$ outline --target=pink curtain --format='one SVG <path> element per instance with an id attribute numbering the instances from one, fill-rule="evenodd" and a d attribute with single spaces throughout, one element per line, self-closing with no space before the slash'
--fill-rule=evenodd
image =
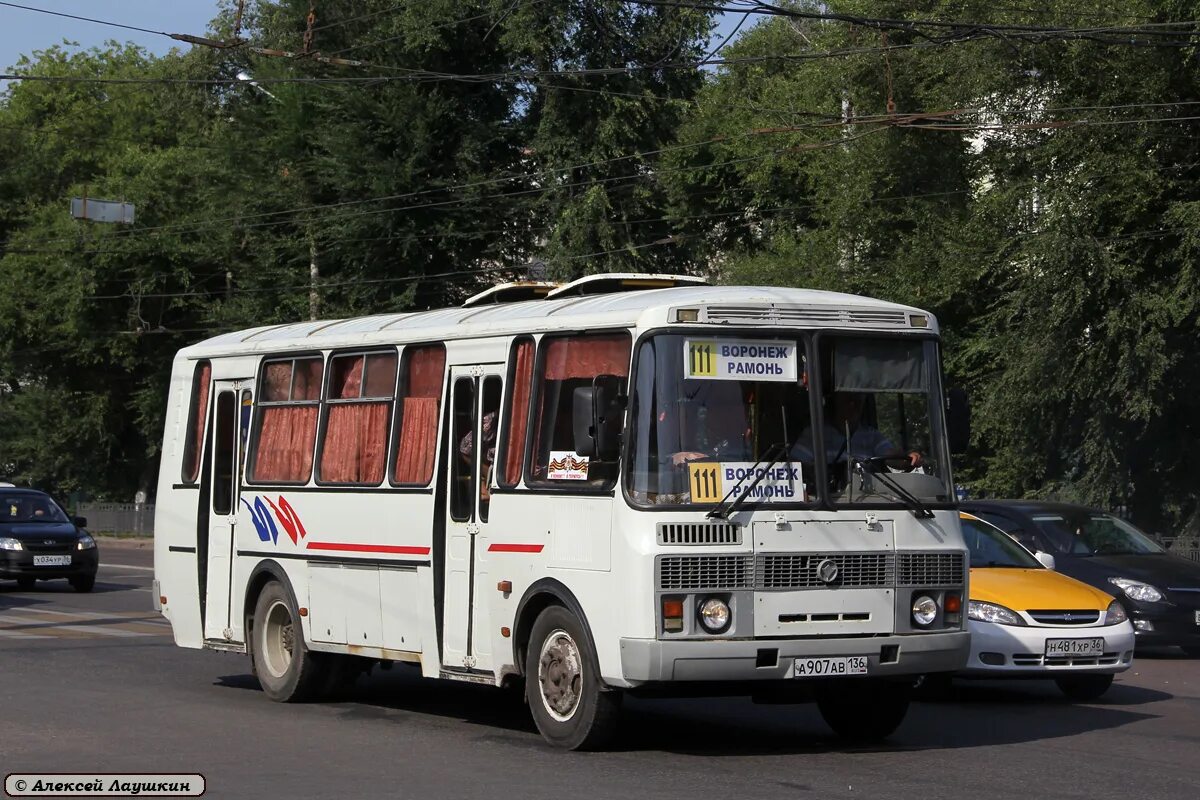
<path id="1" fill-rule="evenodd" d="M 396 353 L 389 353 L 368 355 L 366 365 L 366 385 L 362 396 L 376 398 L 393 397 L 395 392 L 397 368 Z"/>
<path id="2" fill-rule="evenodd" d="M 308 482 L 311 472 L 316 431 L 317 405 L 305 406 L 266 406 L 261 408 L 262 416 L 254 465 L 253 480 L 263 482 L 277 481 L 298 482 Z"/>
<path id="3" fill-rule="evenodd" d="M 265 368 L 264 385 L 261 400 L 269 402 L 274 401 L 287 401 L 290 397 L 292 374 L 292 361 L 287 361 L 267 363 Z"/>
<path id="4" fill-rule="evenodd" d="M 357 356 L 334 358 L 331 363 L 331 385 L 329 395 L 331 399 L 359 398 L 363 372 L 363 356 Z"/>
<path id="5" fill-rule="evenodd" d="M 320 480 L 329 482 L 377 485 L 383 480 L 386 455 L 387 426 L 391 402 L 373 402 L 369 403 L 349 403 L 330 406 L 320 465 Z"/>
<path id="6" fill-rule="evenodd" d="M 295 401 L 302 400 L 319 400 L 323 370 L 323 363 L 320 358 L 301 359 L 295 362 L 295 373 L 292 391 L 291 399 Z"/>
<path id="7" fill-rule="evenodd" d="M 440 398 L 442 390 L 445 364 L 445 350 L 440 346 L 409 348 L 407 359 L 408 380 L 406 393 L 408 397 Z"/>
<path id="8" fill-rule="evenodd" d="M 604 374 L 627 378 L 629 369 L 631 342 L 629 335 L 624 333 L 588 336 L 552 338 L 546 341 L 545 380 L 559 380 L 589 378 Z"/>
<path id="9" fill-rule="evenodd" d="M 400 433 L 393 479 L 398 484 L 427 485 L 432 478 L 437 441 L 439 397 L 407 397 L 402 400 Z"/>
<path id="10" fill-rule="evenodd" d="M 201 462 L 207 414 L 207 406 L 210 389 L 211 367 L 210 362 L 202 362 L 195 374 L 193 388 L 193 399 L 194 417 L 192 421 L 193 429 L 191 433 L 191 449 L 188 454 L 189 459 L 185 469 L 186 481 L 191 482 L 197 480 Z"/>
<path id="11" fill-rule="evenodd" d="M 516 349 L 511 402 L 504 470 L 504 484 L 509 486 L 518 484 L 523 461 L 528 421 L 529 398 L 532 380 L 534 347 L 532 341 L 524 340 L 517 344 Z"/>

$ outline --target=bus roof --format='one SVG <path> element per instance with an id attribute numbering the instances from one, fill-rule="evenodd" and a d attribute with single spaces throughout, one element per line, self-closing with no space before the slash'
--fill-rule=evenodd
<path id="1" fill-rule="evenodd" d="M 936 331 L 936 320 L 924 310 L 861 296 L 832 292 L 781 287 L 695 286 L 462 307 L 410 313 L 394 313 L 333 320 L 311 321 L 258 327 L 219 335 L 180 350 L 179 356 L 192 358 L 296 350 L 310 350 L 402 342 L 413 342 L 598 328 L 629 327 L 639 324 L 667 323 L 670 310 L 684 306 L 703 309 L 700 321 L 752 327 L 773 325 L 910 330 L 910 314 L 923 315 L 928 324 L 921 329 Z"/>

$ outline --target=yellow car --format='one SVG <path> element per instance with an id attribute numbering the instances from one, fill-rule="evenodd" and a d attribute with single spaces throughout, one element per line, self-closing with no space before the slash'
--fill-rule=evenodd
<path id="1" fill-rule="evenodd" d="M 1049 569 L 1039 559 L 1052 563 L 1052 557 L 1032 554 L 998 528 L 970 514 L 961 513 L 961 523 L 970 558 L 968 621 L 972 644 L 969 660 L 961 675 L 992 678 L 1052 678 L 1064 694 L 1075 700 L 1095 700 L 1109 688 L 1115 674 L 1131 667 L 1135 633 L 1122 605 L 1107 593 Z"/>

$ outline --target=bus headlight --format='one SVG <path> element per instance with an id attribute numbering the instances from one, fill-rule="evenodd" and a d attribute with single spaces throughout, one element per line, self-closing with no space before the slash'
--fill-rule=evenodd
<path id="1" fill-rule="evenodd" d="M 914 600 L 912 608 L 912 614 L 914 622 L 919 626 L 926 627 L 933 623 L 937 617 L 938 609 L 937 602 L 931 597 L 927 595 L 921 595 Z"/>
<path id="2" fill-rule="evenodd" d="M 729 627 L 731 620 L 730 608 L 726 602 L 718 598 L 709 598 L 702 602 L 699 608 L 698 614 L 701 624 L 707 632 L 715 634 L 723 632 Z"/>

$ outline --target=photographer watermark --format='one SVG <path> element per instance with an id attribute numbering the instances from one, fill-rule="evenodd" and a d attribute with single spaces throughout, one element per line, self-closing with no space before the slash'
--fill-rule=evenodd
<path id="1" fill-rule="evenodd" d="M 126 773 L 14 773 L 6 776 L 4 786 L 6 794 L 11 797 L 67 797 L 72 796 L 107 797 L 194 797 L 203 795 L 206 788 L 205 778 L 199 774 Z"/>

